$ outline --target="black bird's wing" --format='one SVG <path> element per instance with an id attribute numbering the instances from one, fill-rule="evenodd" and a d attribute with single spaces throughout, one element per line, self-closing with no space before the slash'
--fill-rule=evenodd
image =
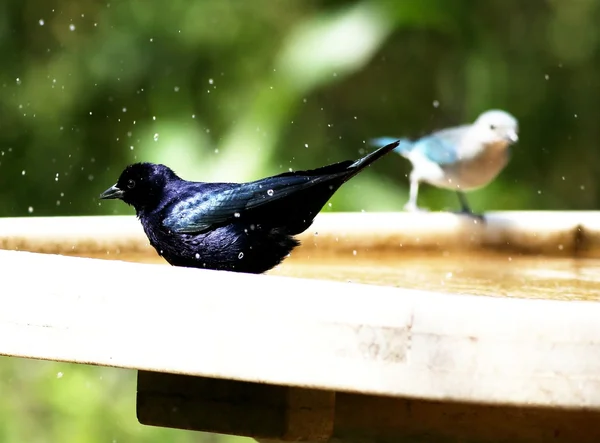
<path id="1" fill-rule="evenodd" d="M 371 163 L 397 147 L 398 141 L 381 148 L 356 161 L 348 160 L 311 170 L 288 172 L 252 182 L 239 184 L 203 184 L 205 190 L 190 193 L 188 197 L 184 197 L 170 209 L 168 216 L 163 219 L 163 225 L 173 231 L 181 233 L 199 233 L 225 223 L 229 223 L 237 219 L 258 211 L 264 211 L 263 216 L 264 220 L 302 218 L 306 220 L 298 220 L 298 226 L 306 226 L 307 218 L 312 218 L 341 185 Z M 303 229 L 290 226 L 292 230 Z"/>
<path id="2" fill-rule="evenodd" d="M 208 194 L 197 194 L 182 200 L 172 207 L 170 215 L 163 220 L 163 225 L 176 232 L 183 233 L 198 233 L 210 229 L 214 226 L 233 221 L 248 212 L 270 203 L 274 203 L 305 189 L 331 179 L 331 175 L 298 175 L 305 171 L 299 171 L 293 175 L 284 175 L 271 177 L 249 183 L 231 184 L 231 188 Z"/>

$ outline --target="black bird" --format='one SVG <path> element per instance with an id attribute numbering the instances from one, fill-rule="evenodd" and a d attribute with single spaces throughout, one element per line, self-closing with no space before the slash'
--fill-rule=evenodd
<path id="1" fill-rule="evenodd" d="M 372 163 L 398 146 L 395 141 L 355 161 L 349 160 L 312 170 L 289 172 L 247 183 L 210 183 L 186 181 L 177 176 L 169 167 L 160 164 L 138 163 L 127 166 L 121 174 L 117 183 L 100 195 L 101 199 L 120 199 L 134 207 L 150 243 L 171 265 L 260 274 L 269 270 L 280 263 L 300 242 L 292 236 L 302 233 L 312 224 L 316 215 L 341 185 Z"/>

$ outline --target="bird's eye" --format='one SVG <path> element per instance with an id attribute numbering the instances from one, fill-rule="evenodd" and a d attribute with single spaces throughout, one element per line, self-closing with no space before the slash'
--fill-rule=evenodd
<path id="1" fill-rule="evenodd" d="M 490 124 L 490 128 L 492 131 L 496 129 L 496 126 L 492 124 L 491 126 Z"/>
<path id="2" fill-rule="evenodd" d="M 129 189 L 133 189 L 135 186 L 135 181 L 133 179 L 129 179 L 127 183 L 128 190 Z"/>

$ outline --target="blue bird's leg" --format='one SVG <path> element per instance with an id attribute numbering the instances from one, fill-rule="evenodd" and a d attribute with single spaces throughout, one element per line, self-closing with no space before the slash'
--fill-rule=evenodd
<path id="1" fill-rule="evenodd" d="M 455 213 L 467 215 L 477 219 L 484 222 L 484 218 L 482 214 L 477 214 L 472 211 L 467 201 L 465 193 L 462 191 L 456 191 L 459 201 L 461 209 Z"/>
<path id="2" fill-rule="evenodd" d="M 419 208 L 417 204 L 418 193 L 419 187 L 419 181 L 411 178 L 410 183 L 409 200 L 404 206 L 404 210 L 408 212 L 426 212 L 427 210 L 423 208 Z"/>

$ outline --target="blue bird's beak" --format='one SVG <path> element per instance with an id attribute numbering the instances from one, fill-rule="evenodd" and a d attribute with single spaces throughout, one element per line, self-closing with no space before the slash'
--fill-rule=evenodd
<path id="1" fill-rule="evenodd" d="M 506 140 L 512 143 L 516 143 L 519 139 L 518 135 L 516 132 L 516 131 L 511 130 L 506 133 Z"/>
<path id="2" fill-rule="evenodd" d="M 124 196 L 124 191 L 120 189 L 115 185 L 114 185 L 102 193 L 99 198 L 102 199 L 120 199 Z"/>

